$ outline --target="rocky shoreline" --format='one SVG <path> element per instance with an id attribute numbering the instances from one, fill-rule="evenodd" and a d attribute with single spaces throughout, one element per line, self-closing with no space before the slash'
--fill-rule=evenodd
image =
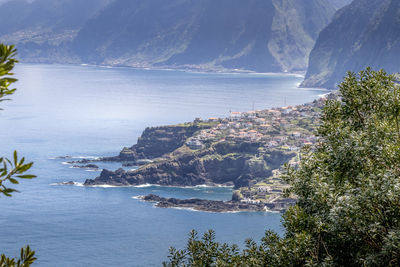
<path id="1" fill-rule="evenodd" d="M 228 118 L 211 118 L 204 120 L 198 118 L 191 122 L 173 125 L 146 128 L 135 145 L 123 148 L 117 156 L 81 160 L 67 162 L 83 168 L 90 166 L 95 162 L 119 162 L 122 167 L 138 167 L 128 170 L 121 168 L 114 171 L 103 169 L 99 176 L 85 181 L 83 186 L 136 186 L 151 184 L 163 186 L 186 187 L 203 185 L 216 186 L 232 186 L 235 190 L 230 202 L 216 202 L 204 200 L 189 200 L 163 199 L 157 202 L 157 206 L 174 207 L 183 207 L 210 211 L 272 210 L 277 211 L 285 210 L 295 197 L 285 198 L 284 193 L 289 186 L 282 178 L 286 169 L 285 164 L 295 168 L 300 164 L 300 151 L 304 146 L 311 147 L 317 143 L 318 139 L 313 132 L 319 123 L 320 112 L 325 100 L 322 98 L 313 102 L 300 105 L 244 112 L 231 112 Z"/>
<path id="2" fill-rule="evenodd" d="M 275 202 L 267 203 L 246 203 L 238 201 L 222 201 L 199 199 L 187 199 L 165 198 L 153 194 L 149 194 L 149 195 L 137 197 L 140 199 L 147 202 L 156 202 L 155 206 L 161 208 L 182 208 L 191 209 L 199 211 L 213 212 L 217 212 L 221 213 L 226 212 L 258 212 L 262 211 L 279 212 L 284 212 L 287 208 L 295 203 L 296 199 L 288 199 Z"/>

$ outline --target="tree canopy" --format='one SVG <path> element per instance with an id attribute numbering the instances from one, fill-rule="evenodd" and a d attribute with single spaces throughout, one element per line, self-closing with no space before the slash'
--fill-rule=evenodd
<path id="1" fill-rule="evenodd" d="M 332 96 L 327 100 L 321 116 L 321 124 L 318 130 L 319 142 L 314 149 L 307 149 L 302 152 L 302 159 L 299 169 L 288 168 L 284 178 L 292 186 L 286 194 L 293 193 L 299 198 L 297 204 L 289 208 L 283 216 L 284 235 L 280 236 L 275 233 L 268 231 L 260 244 L 250 240 L 246 241 L 246 248 L 241 251 L 235 246 L 215 242 L 215 233 L 211 231 L 205 234 L 203 239 L 198 239 L 196 232 L 192 233 L 185 248 L 181 250 L 171 248 L 169 259 L 163 266 L 396 266 L 400 266 L 400 131 L 399 127 L 400 105 L 400 87 L 395 82 L 393 75 L 389 75 L 382 70 L 376 71 L 368 68 L 358 74 L 349 72 L 339 87 L 338 95 Z"/>

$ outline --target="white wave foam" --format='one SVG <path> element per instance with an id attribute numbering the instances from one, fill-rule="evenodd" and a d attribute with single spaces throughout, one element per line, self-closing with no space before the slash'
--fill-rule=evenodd
<path id="1" fill-rule="evenodd" d="M 88 185 L 88 187 L 103 188 L 111 188 L 126 187 L 130 187 L 128 186 L 122 186 L 106 185 Z"/>
<path id="2" fill-rule="evenodd" d="M 212 211 L 198 210 L 193 208 L 183 207 L 170 207 L 168 208 L 179 210 L 183 210 L 195 212 L 199 212 L 212 213 L 232 213 L 232 214 L 244 212 L 246 211 L 228 211 L 218 212 Z M 155 205 L 157 204 L 153 205 L 156 207 Z"/>
<path id="3" fill-rule="evenodd" d="M 161 187 L 161 185 L 153 184 L 144 184 L 140 185 L 134 185 L 131 187 L 140 188 L 155 187 Z"/>
<path id="4" fill-rule="evenodd" d="M 71 156 L 71 158 L 76 159 L 92 159 L 96 160 L 102 158 L 98 156 Z"/>
<path id="5" fill-rule="evenodd" d="M 180 210 L 184 210 L 194 212 L 209 212 L 207 211 L 203 211 L 194 209 L 194 208 L 178 207 L 169 207 L 172 209 Z"/>

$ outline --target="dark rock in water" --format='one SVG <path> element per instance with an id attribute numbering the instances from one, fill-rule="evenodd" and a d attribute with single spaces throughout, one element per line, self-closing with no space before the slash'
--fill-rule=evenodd
<path id="1" fill-rule="evenodd" d="M 67 181 L 69 182 L 63 182 L 57 184 L 59 185 L 75 185 L 75 182 L 71 181 Z"/>
<path id="2" fill-rule="evenodd" d="M 93 164 L 88 164 L 86 165 L 76 165 L 72 166 L 75 168 L 88 169 L 99 169 L 99 167 L 97 165 Z"/>
<path id="3" fill-rule="evenodd" d="M 197 210 L 201 211 L 216 212 L 227 212 L 250 211 L 265 211 L 264 204 L 250 204 L 237 202 L 227 201 L 221 201 L 198 199 L 184 199 L 184 200 L 173 198 L 166 198 L 160 197 L 156 195 L 151 194 L 141 198 L 145 201 L 152 202 L 157 202 L 156 206 L 162 208 L 185 208 Z"/>
<path id="4" fill-rule="evenodd" d="M 69 164 L 86 164 L 98 161 L 100 160 L 95 159 L 97 160 L 91 159 L 81 159 L 83 160 L 73 161 L 66 162 Z"/>
<path id="5" fill-rule="evenodd" d="M 275 202 L 267 203 L 249 203 L 237 201 L 222 201 L 199 199 L 182 199 L 184 200 L 173 198 L 164 198 L 153 194 L 149 194 L 149 195 L 141 197 L 142 200 L 149 202 L 156 202 L 156 206 L 162 208 L 185 208 L 192 209 L 200 211 L 217 212 L 231 212 L 254 211 L 277 211 L 281 212 L 285 211 L 288 207 L 296 203 L 296 199 L 282 199 Z"/>
<path id="6" fill-rule="evenodd" d="M 131 184 L 122 176 L 126 173 L 122 168 L 121 168 L 116 171 L 115 172 L 104 169 L 103 170 L 100 175 L 100 176 L 95 179 L 95 180 L 91 179 L 87 179 L 84 184 L 84 185 L 88 186 L 95 185 L 104 185 L 104 184 L 116 186 L 126 186 Z"/>
<path id="7" fill-rule="evenodd" d="M 60 157 L 56 157 L 56 159 L 70 159 L 73 157 L 69 156 L 58 156 Z"/>

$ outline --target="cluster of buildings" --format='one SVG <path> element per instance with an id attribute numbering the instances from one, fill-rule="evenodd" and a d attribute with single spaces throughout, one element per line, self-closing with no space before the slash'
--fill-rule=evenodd
<path id="1" fill-rule="evenodd" d="M 300 164 L 300 153 L 297 152 L 304 146 L 313 146 L 318 140 L 314 134 L 315 130 L 319 123 L 319 119 L 324 103 L 324 99 L 320 99 L 311 103 L 295 106 L 291 106 L 244 112 L 230 112 L 229 117 L 221 119 L 215 118 L 210 118 L 206 121 L 213 124 L 211 128 L 202 130 L 197 133 L 187 141 L 186 145 L 193 149 L 202 149 L 207 147 L 211 144 L 219 142 L 230 142 L 241 143 L 245 141 L 258 143 L 259 147 L 266 152 L 276 150 L 296 153 L 298 154 L 289 161 L 289 165 L 295 168 Z M 282 167 L 273 171 L 273 176 L 267 180 L 261 181 L 249 187 L 240 188 L 241 202 L 252 204 L 259 204 L 272 205 L 269 208 L 276 210 L 282 210 L 288 206 L 293 204 L 296 200 L 292 198 L 285 199 L 282 197 L 284 189 L 289 186 L 280 178 Z"/>
<path id="2" fill-rule="evenodd" d="M 253 111 L 245 112 L 230 112 L 229 117 L 223 119 L 213 118 L 209 118 L 207 122 L 213 122 L 216 124 L 212 128 L 202 130 L 192 138 L 188 140 L 186 144 L 192 149 L 202 149 L 210 143 L 217 142 L 241 142 L 245 141 L 261 143 L 266 149 L 279 149 L 291 151 L 297 151 L 302 147 L 306 145 L 313 145 L 317 139 L 313 132 L 318 123 L 320 109 L 323 105 L 323 100 L 319 100 L 312 103 L 292 107 L 292 106 Z"/>

